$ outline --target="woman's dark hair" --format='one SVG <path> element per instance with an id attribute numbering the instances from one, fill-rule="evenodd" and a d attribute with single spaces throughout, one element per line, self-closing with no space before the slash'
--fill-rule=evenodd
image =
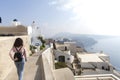
<path id="1" fill-rule="evenodd" d="M 13 46 L 16 47 L 18 47 L 23 46 L 23 40 L 20 38 L 16 38 L 16 39 Z"/>

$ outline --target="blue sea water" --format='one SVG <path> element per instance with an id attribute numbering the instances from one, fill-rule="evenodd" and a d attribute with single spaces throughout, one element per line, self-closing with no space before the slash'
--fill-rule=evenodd
<path id="1" fill-rule="evenodd" d="M 111 38 L 107 38 L 96 40 L 99 41 L 95 44 L 91 46 L 87 47 L 84 48 L 89 52 L 98 52 L 102 51 L 106 54 L 110 56 L 110 61 L 113 66 L 115 66 L 116 69 L 120 71 L 120 37 L 115 37 Z"/>

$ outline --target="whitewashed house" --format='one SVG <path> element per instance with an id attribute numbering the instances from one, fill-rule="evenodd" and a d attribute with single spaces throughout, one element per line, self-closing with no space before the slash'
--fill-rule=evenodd
<path id="1" fill-rule="evenodd" d="M 80 65 L 82 69 L 97 69 L 101 70 L 112 71 L 113 70 L 113 66 L 110 64 L 109 60 L 109 56 L 103 53 L 87 53 L 83 52 L 85 53 L 77 53 L 77 57 L 80 63 L 78 64 Z"/>
<path id="2" fill-rule="evenodd" d="M 12 26 L 16 26 L 21 25 L 21 22 L 16 19 L 15 18 L 12 22 Z"/>
<path id="3" fill-rule="evenodd" d="M 55 60 L 57 60 L 59 62 L 72 63 L 74 59 L 74 56 L 72 56 L 70 50 L 63 50 L 65 51 L 58 50 L 54 50 L 55 56 Z"/>

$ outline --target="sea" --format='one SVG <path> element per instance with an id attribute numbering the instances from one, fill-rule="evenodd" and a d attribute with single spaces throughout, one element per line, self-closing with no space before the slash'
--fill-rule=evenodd
<path id="1" fill-rule="evenodd" d="M 97 39 L 97 43 L 91 46 L 83 47 L 89 52 L 101 52 L 101 51 L 108 55 L 109 55 L 111 64 L 116 68 L 116 70 L 120 71 L 120 37 L 111 37 L 109 38 Z"/>

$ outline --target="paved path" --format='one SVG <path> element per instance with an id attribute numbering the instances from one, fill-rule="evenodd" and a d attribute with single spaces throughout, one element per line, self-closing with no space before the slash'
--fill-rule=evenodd
<path id="1" fill-rule="evenodd" d="M 36 53 L 34 54 L 28 58 L 28 60 L 25 64 L 24 73 L 23 80 L 39 80 L 39 74 L 40 74 L 38 70 L 38 65 L 36 65 L 37 61 L 39 57 L 39 54 Z M 16 73 L 16 68 L 15 65 L 13 69 L 6 78 L 5 80 L 18 80 L 17 71 Z"/>

